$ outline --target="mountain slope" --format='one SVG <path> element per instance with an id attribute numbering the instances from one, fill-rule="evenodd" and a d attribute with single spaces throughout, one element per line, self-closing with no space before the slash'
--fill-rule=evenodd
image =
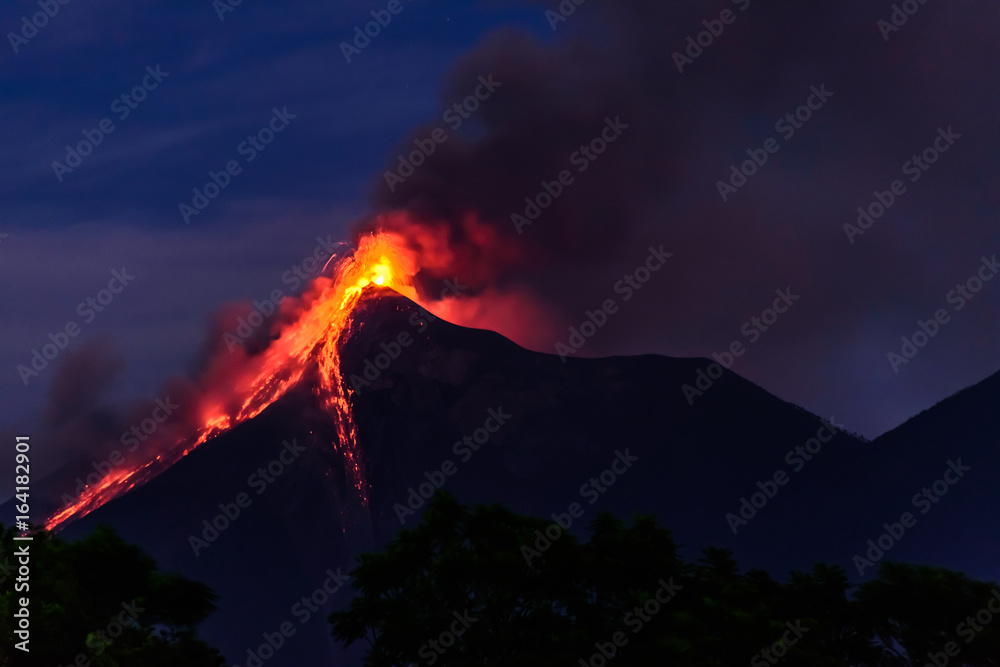
<path id="1" fill-rule="evenodd" d="M 342 348 L 346 378 L 358 388 L 352 400 L 370 486 L 367 510 L 362 507 L 346 478 L 331 425 L 306 385 L 279 401 L 255 419 L 207 443 L 158 478 L 67 528 L 67 535 L 79 535 L 104 521 L 151 552 L 165 566 L 210 584 L 220 595 L 220 610 L 205 627 L 205 636 L 222 649 L 233 664 L 246 665 L 247 655 L 286 622 L 293 632 L 266 665 L 356 664 L 331 641 L 325 613 L 348 602 L 351 592 L 319 593 L 339 567 L 347 574 L 358 553 L 380 547 L 401 528 L 417 524 L 422 498 L 410 492 L 435 481 L 466 503 L 502 502 L 518 512 L 547 516 L 580 506 L 579 528 L 605 510 L 626 518 L 641 513 L 655 514 L 691 554 L 708 545 L 734 548 L 741 566 L 767 568 L 777 575 L 821 561 L 842 564 L 854 576 L 851 557 L 884 521 L 897 517 L 908 500 L 880 481 L 896 479 L 901 443 L 892 433 L 871 444 L 828 429 L 819 418 L 726 371 L 692 405 L 681 390 L 709 366 L 708 360 L 647 357 L 567 360 L 523 350 L 495 333 L 461 328 L 428 317 L 403 298 L 385 296 L 362 303 L 361 324 Z M 980 563 L 967 552 L 927 550 L 910 557 L 960 568 Z M 243 492 L 245 508 L 209 543 L 204 522 L 234 511 Z M 740 513 L 741 498 L 757 494 L 756 514 L 738 526 L 726 517 Z M 281 471 L 265 484 L 259 468 Z M 973 410 L 966 418 L 987 418 Z"/>
<path id="2" fill-rule="evenodd" d="M 875 502 L 913 512 L 918 518 L 918 524 L 891 550 L 892 559 L 920 560 L 942 564 L 957 564 L 973 575 L 994 581 L 1000 579 L 1000 539 L 995 538 L 1000 528 L 1000 424 L 1000 372 L 975 385 L 959 392 L 876 439 L 871 473 L 866 476 L 866 485 L 879 490 Z M 944 473 L 959 461 L 968 469 L 959 478 L 956 472 Z M 934 483 L 947 477 L 945 483 L 934 487 Z M 923 497 L 925 488 L 931 493 Z"/>

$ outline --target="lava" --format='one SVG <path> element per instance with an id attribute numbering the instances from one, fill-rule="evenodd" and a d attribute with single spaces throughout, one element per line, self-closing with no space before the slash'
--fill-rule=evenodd
<path id="1" fill-rule="evenodd" d="M 359 448 L 349 393 L 342 380 L 339 346 L 343 337 L 350 332 L 359 298 L 370 289 L 389 289 L 415 300 L 417 295 L 411 280 L 416 271 L 414 255 L 400 236 L 389 232 L 377 232 L 362 238 L 355 252 L 337 262 L 331 276 L 318 278 L 302 299 L 305 304 L 295 321 L 283 327 L 268 347 L 258 355 L 248 357 L 236 372 L 217 377 L 204 386 L 198 423 L 194 430 L 145 463 L 111 472 L 46 521 L 45 528 L 52 531 L 68 521 L 82 517 L 166 469 L 208 440 L 256 416 L 300 382 L 313 365 L 319 369 L 318 395 L 333 419 L 338 438 L 334 446 L 344 458 L 348 476 L 363 505 L 367 507 L 368 491 L 363 458 Z"/>

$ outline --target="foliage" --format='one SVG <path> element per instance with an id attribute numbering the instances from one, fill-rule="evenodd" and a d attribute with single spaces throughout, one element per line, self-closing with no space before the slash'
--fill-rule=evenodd
<path id="1" fill-rule="evenodd" d="M 334 637 L 346 644 L 367 641 L 366 667 L 418 665 L 526 665 L 674 665 L 693 667 L 784 664 L 823 667 L 908 667 L 922 664 L 954 640 L 962 651 L 948 665 L 995 665 L 1000 652 L 999 629 L 988 626 L 967 641 L 955 633 L 962 619 L 986 607 L 996 587 L 942 569 L 895 564 L 884 564 L 878 578 L 853 589 L 842 568 L 818 564 L 809 572 L 794 572 L 786 584 L 757 569 L 742 573 L 729 551 L 709 547 L 695 563 L 683 562 L 669 531 L 643 516 L 629 526 L 606 514 L 590 524 L 586 543 L 565 532 L 541 549 L 548 521 L 520 516 L 501 506 L 465 508 L 447 494 L 438 493 L 416 529 L 401 531 L 382 553 L 363 555 L 353 575 L 358 594 L 346 611 L 330 614 Z M 665 603 L 653 602 L 666 584 L 677 590 Z"/>
<path id="2" fill-rule="evenodd" d="M 216 667 L 225 664 L 221 655 L 197 637 L 196 626 L 214 610 L 215 594 L 206 586 L 175 574 L 160 572 L 152 558 L 138 547 L 124 542 L 111 528 L 99 527 L 82 540 L 69 542 L 45 531 L 38 531 L 31 542 L 14 542 L 17 531 L 0 527 L 0 567 L 0 633 L 5 638 L 0 647 L 0 665 L 37 665 L 46 667 L 80 664 L 102 667 L 165 667 L 169 666 Z M 31 640 L 27 654 L 14 648 L 15 613 L 19 597 L 29 597 Z M 16 591 L 18 563 L 15 550 L 26 544 L 30 545 L 30 590 Z"/>

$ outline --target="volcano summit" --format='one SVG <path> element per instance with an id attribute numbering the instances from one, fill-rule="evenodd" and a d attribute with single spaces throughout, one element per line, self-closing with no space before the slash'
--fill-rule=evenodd
<path id="1" fill-rule="evenodd" d="M 339 346 L 343 377 L 364 377 L 369 360 L 380 359 L 384 369 L 351 397 L 357 458 L 344 457 L 337 417 L 322 394 L 323 372 L 317 363 L 305 366 L 297 382 L 257 414 L 211 437 L 160 475 L 64 528 L 67 535 L 84 535 L 97 523 L 108 523 L 153 554 L 163 565 L 209 584 L 219 595 L 219 611 L 204 625 L 203 634 L 231 660 L 243 665 L 267 635 L 293 628 L 268 665 L 297 665 L 357 659 L 333 643 L 323 616 L 349 602 L 329 575 L 351 572 L 357 555 L 378 548 L 418 518 L 429 486 L 444 488 L 465 503 L 504 503 L 519 513 L 559 517 L 575 505 L 574 532 L 605 511 L 624 517 L 653 513 L 691 554 L 710 544 L 733 549 L 742 560 L 783 573 L 821 560 L 852 569 L 852 558 L 885 520 L 899 515 L 900 507 L 958 451 L 976 469 L 893 547 L 892 557 L 959 568 L 984 578 L 996 578 L 1000 540 L 983 544 L 974 534 L 1000 527 L 1000 513 L 982 509 L 996 506 L 1000 462 L 989 435 L 997 426 L 998 375 L 946 401 L 872 443 L 858 438 L 726 371 L 702 399 L 689 406 L 680 387 L 709 361 L 652 356 L 565 360 L 525 350 L 493 332 L 459 327 L 435 318 L 408 299 L 380 290 L 358 300 L 356 329 Z M 820 431 L 828 440 L 808 464 L 793 466 L 788 453 L 808 451 Z M 743 495 L 754 508 L 753 517 L 734 534 L 730 523 Z M 633 464 L 613 480 L 605 473 L 618 452 L 627 452 Z M 366 503 L 359 497 L 353 461 L 365 470 Z M 756 507 L 754 493 L 773 484 L 781 489 Z M 413 342 L 382 358 L 405 331 Z M 778 482 L 776 470 L 792 472 Z"/>

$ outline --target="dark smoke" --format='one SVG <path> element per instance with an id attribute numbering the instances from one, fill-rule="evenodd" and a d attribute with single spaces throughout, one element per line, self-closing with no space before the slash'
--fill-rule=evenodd
<path id="1" fill-rule="evenodd" d="M 54 379 L 49 389 L 48 402 L 44 412 L 45 423 L 56 429 L 63 428 L 77 420 L 87 418 L 105 395 L 124 368 L 124 359 L 109 338 L 97 338 L 67 352 L 62 362 L 56 366 Z"/>
<path id="2" fill-rule="evenodd" d="M 480 76 L 492 75 L 502 85 L 456 134 L 437 117 L 402 141 L 386 163 L 388 170 L 436 127 L 444 127 L 450 138 L 393 193 L 381 174 L 374 180 L 375 211 L 406 214 L 372 219 L 366 226 L 396 228 L 429 252 L 424 286 L 451 274 L 470 281 L 473 289 L 533 294 L 562 325 L 579 324 L 585 311 L 611 295 L 614 282 L 641 263 L 649 246 L 662 244 L 676 256 L 642 296 L 643 305 L 624 310 L 581 353 L 659 351 L 680 356 L 711 354 L 738 338 L 741 323 L 768 305 L 775 289 L 791 286 L 804 300 L 769 343 L 784 346 L 782 352 L 841 371 L 845 365 L 884 363 L 885 348 L 898 340 L 897 329 L 939 302 L 949 283 L 974 269 L 980 255 L 1000 251 L 996 228 L 1000 174 L 990 151 L 998 142 L 996 33 L 1000 26 L 1000 8 L 988 2 L 926 3 L 886 42 L 876 23 L 891 16 L 892 3 L 763 1 L 678 2 L 588 0 L 547 39 L 508 30 L 490 36 L 458 63 L 442 87 L 442 110 L 472 93 Z M 856 209 L 900 175 L 900 164 L 932 142 L 938 128 L 951 125 L 965 139 L 922 179 L 880 226 L 850 246 L 842 226 L 856 219 Z M 573 151 L 597 136 L 607 118 L 621 118 L 630 128 L 546 210 L 519 235 L 510 219 L 565 168 Z M 835 95 L 725 204 L 715 185 L 769 137 L 777 137 L 775 121 L 805 103 L 812 86 L 824 85 Z M 680 74 L 673 55 L 725 9 L 737 18 Z M 802 367 L 768 380 L 786 395 L 801 395 Z M 778 363 L 757 353 L 739 371 L 762 380 Z M 564 327 L 541 350 L 567 335 Z M 511 335 L 502 320 L 493 328 Z"/>

